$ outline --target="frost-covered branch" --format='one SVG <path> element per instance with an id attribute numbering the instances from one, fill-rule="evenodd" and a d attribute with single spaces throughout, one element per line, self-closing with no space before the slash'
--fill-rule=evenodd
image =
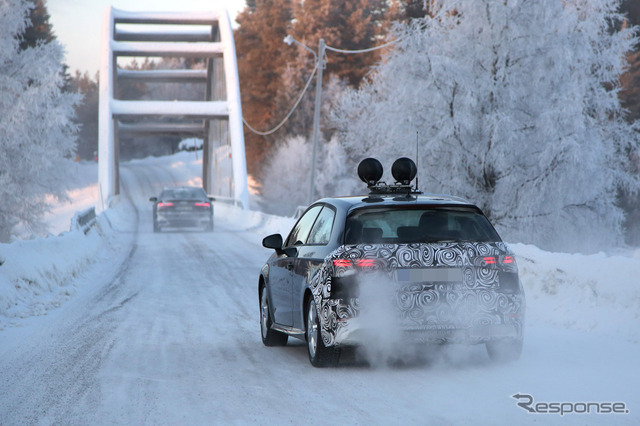
<path id="1" fill-rule="evenodd" d="M 64 199 L 70 159 L 74 153 L 76 128 L 71 119 L 74 113 L 73 108 L 78 99 L 76 95 L 62 92 L 62 48 L 57 41 L 39 42 L 32 47 L 20 48 L 20 37 L 29 23 L 27 19 L 30 2 L 23 0 L 5 0 L 0 3 L 0 171 L 0 200 L 0 241 L 6 241 L 17 223 L 21 223 L 29 228 L 37 228 L 40 219 L 49 207 L 44 196 L 51 195 L 60 199 Z"/>
<path id="2" fill-rule="evenodd" d="M 425 191 L 458 194 L 477 202 L 503 230 L 508 240 L 528 242 L 555 249 L 598 249 L 584 246 L 596 242 L 609 245 L 620 242 L 623 214 L 616 203 L 617 188 L 639 188 L 638 175 L 632 173 L 631 152 L 638 152 L 638 133 L 624 119 L 626 115 L 618 100 L 619 78 L 627 65 L 625 55 L 637 42 L 636 29 L 621 27 L 617 0 L 536 1 L 440 0 L 431 18 L 395 27 L 399 44 L 374 71 L 370 84 L 342 98 L 333 115 L 347 154 L 365 153 L 379 157 L 386 166 L 399 156 L 412 154 L 406 150 L 420 133 L 421 186 Z"/>

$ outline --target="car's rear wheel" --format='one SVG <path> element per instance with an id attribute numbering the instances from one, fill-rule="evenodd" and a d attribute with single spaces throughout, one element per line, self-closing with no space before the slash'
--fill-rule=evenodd
<path id="1" fill-rule="evenodd" d="M 208 232 L 213 232 L 214 228 L 214 223 L 213 218 L 212 218 L 209 223 L 208 225 L 207 223 L 206 230 Z"/>
<path id="2" fill-rule="evenodd" d="M 156 232 L 160 232 L 161 230 L 161 229 L 157 221 L 157 219 L 154 215 L 153 222 L 153 231 Z"/>
<path id="3" fill-rule="evenodd" d="M 328 367 L 337 364 L 340 354 L 340 349 L 335 347 L 326 347 L 323 342 L 316 305 L 313 297 L 310 297 L 307 306 L 307 317 L 306 332 L 308 352 L 309 359 L 312 365 L 316 367 Z"/>
<path id="4" fill-rule="evenodd" d="M 262 341 L 265 346 L 282 346 L 286 345 L 288 339 L 288 335 L 272 329 L 272 323 L 270 315 L 270 310 L 266 288 L 263 287 L 261 291 L 260 302 L 260 320 Z"/>
<path id="5" fill-rule="evenodd" d="M 507 340 L 499 340 L 487 342 L 486 346 L 489 357 L 494 361 L 501 362 L 512 362 L 518 360 L 522 354 L 523 340 L 521 339 L 511 339 Z"/>

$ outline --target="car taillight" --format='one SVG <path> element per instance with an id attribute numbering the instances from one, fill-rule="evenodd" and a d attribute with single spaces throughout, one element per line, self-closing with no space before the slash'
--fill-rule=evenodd
<path id="1" fill-rule="evenodd" d="M 375 259 L 356 259 L 354 262 L 349 259 L 334 259 L 333 263 L 335 267 L 339 267 L 346 268 L 350 267 L 355 266 L 362 268 L 372 267 L 375 266 Z"/>
<path id="2" fill-rule="evenodd" d="M 491 256 L 483 257 L 483 263 L 486 265 L 495 265 L 499 263 L 506 264 L 511 264 L 515 262 L 514 257 L 510 255 L 505 256 L 501 257 Z"/>
<path id="3" fill-rule="evenodd" d="M 159 209 L 161 207 L 169 207 L 173 206 L 173 203 L 169 202 L 162 202 L 158 203 L 158 205 Z"/>
<path id="4" fill-rule="evenodd" d="M 210 207 L 210 203 L 204 203 L 196 202 L 195 205 L 197 207 Z"/>
<path id="5" fill-rule="evenodd" d="M 337 267 L 350 267 L 351 265 L 351 261 L 348 259 L 335 259 L 333 262 L 334 266 Z"/>

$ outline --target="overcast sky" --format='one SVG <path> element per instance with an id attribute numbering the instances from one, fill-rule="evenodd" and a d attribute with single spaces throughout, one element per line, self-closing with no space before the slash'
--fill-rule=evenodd
<path id="1" fill-rule="evenodd" d="M 116 8 L 131 11 L 204 11 L 222 8 L 227 8 L 233 24 L 235 25 L 235 15 L 245 7 L 245 0 L 48 0 L 47 5 L 54 31 L 59 41 L 64 45 L 66 52 L 66 62 L 70 69 L 70 73 L 74 74 L 76 69 L 82 72 L 88 71 L 92 77 L 98 71 L 100 59 L 99 51 L 103 13 L 110 4 Z"/>

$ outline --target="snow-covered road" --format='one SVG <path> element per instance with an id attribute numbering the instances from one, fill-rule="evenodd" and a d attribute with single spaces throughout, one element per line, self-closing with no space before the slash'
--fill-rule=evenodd
<path id="1" fill-rule="evenodd" d="M 170 170 L 155 165 L 133 164 L 122 169 L 124 195 L 120 205 L 130 222 L 113 221 L 121 242 L 120 249 L 79 278 L 84 283 L 73 298 L 45 316 L 29 318 L 0 332 L 0 424 L 243 424 L 247 423 L 320 424 L 343 422 L 353 424 L 640 424 L 640 344 L 611 337 L 550 326 L 530 324 L 526 330 L 523 359 L 510 365 L 492 365 L 482 347 L 458 348 L 429 352 L 422 361 L 389 366 L 354 363 L 330 369 L 315 369 L 309 365 L 304 344 L 295 340 L 281 348 L 264 348 L 260 339 L 256 282 L 261 266 L 270 253 L 259 245 L 262 236 L 227 214 L 228 208 L 217 209 L 215 233 L 181 232 L 152 233 L 150 196 L 158 193 L 159 187 L 176 180 Z M 536 402 L 625 402 L 629 414 L 531 414 L 516 405 L 514 394 L 531 394 Z"/>

